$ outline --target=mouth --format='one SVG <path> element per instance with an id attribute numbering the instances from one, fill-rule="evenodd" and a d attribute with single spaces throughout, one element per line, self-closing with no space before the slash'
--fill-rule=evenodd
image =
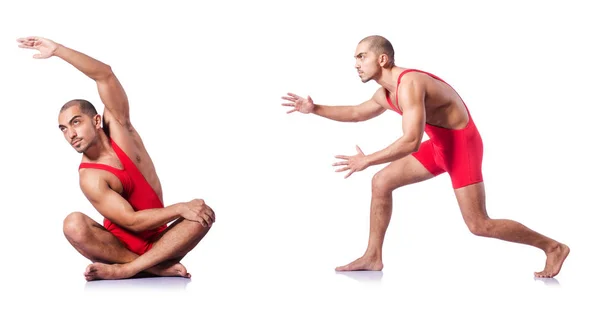
<path id="1" fill-rule="evenodd" d="M 78 139 L 76 140 L 71 143 L 73 146 L 81 142 L 82 139 Z"/>

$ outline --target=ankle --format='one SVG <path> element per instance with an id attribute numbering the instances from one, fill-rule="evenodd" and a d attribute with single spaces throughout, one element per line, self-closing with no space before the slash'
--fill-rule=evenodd
<path id="1" fill-rule="evenodd" d="M 551 253 L 555 251 L 560 247 L 560 243 L 559 243 L 555 241 L 548 243 L 543 250 L 547 254 Z"/>
<path id="2" fill-rule="evenodd" d="M 364 253 L 363 257 L 374 261 L 381 261 L 382 257 L 382 253 L 381 249 L 373 248 L 368 248 L 366 252 Z"/>

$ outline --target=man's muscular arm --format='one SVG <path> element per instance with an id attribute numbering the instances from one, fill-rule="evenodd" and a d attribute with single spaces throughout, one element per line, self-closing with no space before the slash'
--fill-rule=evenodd
<path id="1" fill-rule="evenodd" d="M 332 120 L 342 122 L 359 122 L 368 120 L 380 115 L 386 110 L 377 100 L 379 98 L 378 94 L 384 93 L 380 89 L 374 94 L 372 98 L 358 105 L 346 106 L 335 106 L 318 104 L 314 104 L 311 97 L 303 98 L 295 94 L 290 93 L 282 98 L 289 101 L 292 103 L 284 103 L 283 106 L 290 106 L 295 108 L 287 112 L 290 113 L 297 111 L 304 113 L 310 113 Z"/>
<path id="2" fill-rule="evenodd" d="M 57 47 L 53 55 L 64 60 L 95 81 L 97 85 L 100 97 L 105 107 L 110 112 L 105 112 L 105 121 L 116 120 L 122 126 L 126 127 L 130 125 L 129 108 L 128 98 L 122 86 L 112 70 L 110 66 L 87 55 L 57 43 Z"/>
<path id="3" fill-rule="evenodd" d="M 90 202 L 98 211 L 101 215 L 124 228 L 134 232 L 138 232 L 155 228 L 172 221 L 181 216 L 182 208 L 181 204 L 176 204 L 163 208 L 149 209 L 138 211 L 134 211 L 131 205 L 118 193 L 109 187 L 108 183 L 100 174 L 95 171 L 83 171 L 80 180 L 80 186 L 84 194 Z"/>
<path id="4" fill-rule="evenodd" d="M 336 121 L 345 122 L 360 122 L 368 120 L 378 116 L 383 113 L 386 109 L 383 107 L 372 98 L 356 106 L 330 106 L 315 104 L 313 111 L 313 114 Z"/>
<path id="5" fill-rule="evenodd" d="M 369 155 L 366 158 L 370 165 L 376 165 L 393 161 L 404 157 L 418 150 L 420 146 L 424 132 L 426 119 L 425 106 L 425 89 L 424 84 L 407 76 L 404 80 L 399 89 L 399 102 L 403 109 L 402 122 L 403 136 L 384 149 Z"/>

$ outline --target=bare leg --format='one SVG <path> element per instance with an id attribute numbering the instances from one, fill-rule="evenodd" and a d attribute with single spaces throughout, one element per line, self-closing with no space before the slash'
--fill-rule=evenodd
<path id="1" fill-rule="evenodd" d="M 182 258 L 184 256 L 199 243 L 201 239 L 205 236 L 209 229 L 200 223 L 182 219 L 180 219 L 163 232 L 161 237 L 157 240 L 149 251 L 130 262 L 123 264 L 115 264 L 111 265 L 100 263 L 96 263 L 90 264 L 86 270 L 85 275 L 87 280 L 106 279 L 121 279 L 131 277 L 143 271 L 169 260 Z"/>
<path id="2" fill-rule="evenodd" d="M 126 249 L 123 244 L 113 235 L 91 218 L 80 212 L 75 212 L 70 214 L 65 218 L 63 226 L 63 231 L 67 239 L 76 250 L 85 257 L 93 262 L 107 263 L 112 264 L 116 263 L 119 264 L 131 262 L 140 256 Z M 177 276 L 188 277 L 190 276 L 185 267 L 179 263 L 180 259 L 173 259 L 147 269 L 145 272 L 159 276 Z"/>
<path id="3" fill-rule="evenodd" d="M 379 271 L 383 269 L 382 254 L 382 248 L 386 231 L 391 220 L 392 208 L 392 192 L 396 189 L 403 186 L 427 180 L 433 178 L 433 175 L 417 160 L 411 155 L 391 163 L 374 176 L 372 182 L 372 193 L 370 217 L 370 230 L 368 246 L 363 256 L 352 262 L 344 266 L 337 267 L 335 271 L 345 271 L 368 270 Z"/>
<path id="4" fill-rule="evenodd" d="M 487 213 L 485 201 L 485 191 L 483 183 L 478 183 L 455 190 L 456 195 L 460 209 L 467 226 L 472 233 L 479 236 L 494 238 L 517 243 L 533 246 L 542 249 L 546 254 L 547 258 L 545 267 L 543 271 L 534 273 L 535 277 L 555 277 L 559 272 L 563 263 L 570 251 L 568 246 L 538 233 L 515 221 L 504 219 L 490 219 Z"/>

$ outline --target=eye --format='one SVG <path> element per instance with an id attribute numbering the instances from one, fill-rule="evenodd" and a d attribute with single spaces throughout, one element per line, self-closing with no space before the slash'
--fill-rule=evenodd
<path id="1" fill-rule="evenodd" d="M 79 120 L 74 120 L 73 123 L 75 125 L 79 124 Z"/>

